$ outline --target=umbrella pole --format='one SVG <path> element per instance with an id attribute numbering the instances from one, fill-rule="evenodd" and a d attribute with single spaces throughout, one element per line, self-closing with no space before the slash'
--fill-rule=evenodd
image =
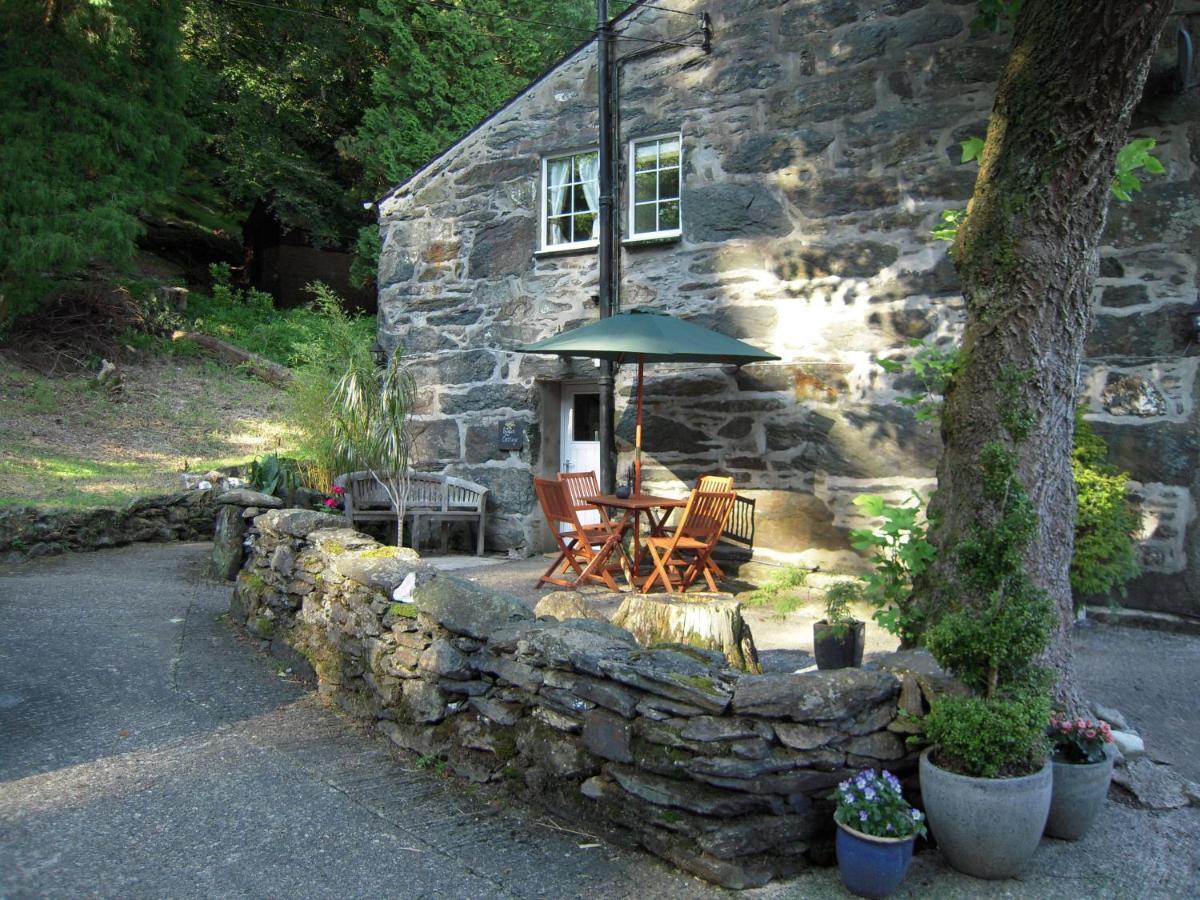
<path id="1" fill-rule="evenodd" d="M 635 466 L 634 495 L 641 495 L 641 462 L 642 440 L 643 408 L 643 381 L 644 357 L 639 355 L 638 363 L 637 382 L 635 438 Z"/>

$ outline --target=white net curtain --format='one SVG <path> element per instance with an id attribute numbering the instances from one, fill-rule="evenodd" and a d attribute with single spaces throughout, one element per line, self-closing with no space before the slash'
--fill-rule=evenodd
<path id="1" fill-rule="evenodd" d="M 598 152 L 592 152 L 547 160 L 547 244 L 551 246 L 584 242 L 598 239 Z"/>

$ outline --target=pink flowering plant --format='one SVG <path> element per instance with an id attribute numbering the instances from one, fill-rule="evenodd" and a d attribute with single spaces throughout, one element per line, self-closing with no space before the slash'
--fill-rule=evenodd
<path id="1" fill-rule="evenodd" d="M 835 821 L 864 834 L 878 837 L 903 839 L 927 834 L 923 814 L 909 805 L 903 798 L 900 781 L 885 769 L 880 775 L 868 768 L 852 778 L 842 782 L 831 796 L 837 803 Z"/>
<path id="2" fill-rule="evenodd" d="M 331 490 L 332 496 L 327 497 L 323 500 L 323 504 L 328 508 L 333 509 L 341 508 L 342 501 L 345 490 L 341 485 L 334 485 Z"/>
<path id="3" fill-rule="evenodd" d="M 1049 722 L 1048 733 L 1056 757 L 1063 761 L 1078 764 L 1099 763 L 1105 759 L 1105 745 L 1114 742 L 1109 723 L 1080 718 L 1052 715 Z"/>

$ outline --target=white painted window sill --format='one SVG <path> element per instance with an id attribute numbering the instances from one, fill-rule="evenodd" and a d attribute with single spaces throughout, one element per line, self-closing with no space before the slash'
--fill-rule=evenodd
<path id="1" fill-rule="evenodd" d="M 585 254 L 592 253 L 598 249 L 598 242 L 592 242 L 585 244 L 579 244 L 557 247 L 544 248 L 534 251 L 535 258 L 560 256 L 578 254 Z"/>
<path id="2" fill-rule="evenodd" d="M 681 231 L 676 233 L 662 234 L 633 237 L 622 239 L 622 246 L 634 248 L 642 246 L 650 246 L 677 243 L 681 240 L 682 235 Z"/>

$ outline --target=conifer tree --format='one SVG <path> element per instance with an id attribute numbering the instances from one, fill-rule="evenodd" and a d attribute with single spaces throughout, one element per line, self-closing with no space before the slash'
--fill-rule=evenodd
<path id="1" fill-rule="evenodd" d="M 35 305 L 52 285 L 52 278 L 76 274 L 92 259 L 120 265 L 132 255 L 140 228 L 137 212 L 159 192 L 173 187 L 191 131 L 183 112 L 185 72 L 177 51 L 183 0 L 133 0 L 103 3 L 96 0 L 0 0 L 0 183 L 0 325 Z"/>

